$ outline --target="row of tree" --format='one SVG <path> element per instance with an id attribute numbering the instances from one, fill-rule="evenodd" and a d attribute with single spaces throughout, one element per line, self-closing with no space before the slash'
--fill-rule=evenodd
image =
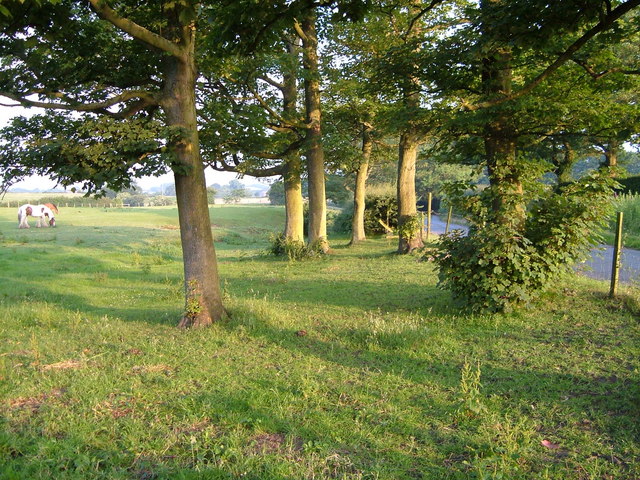
<path id="1" fill-rule="evenodd" d="M 399 251 L 404 253 L 421 246 L 416 210 L 416 160 L 421 149 L 448 161 L 485 169 L 490 185 L 476 195 L 459 195 L 460 205 L 468 211 L 474 224 L 469 237 L 446 245 L 439 262 L 444 283 L 458 296 L 484 308 L 500 309 L 525 300 L 588 240 L 575 226 L 597 221 L 589 202 L 601 201 L 611 183 L 609 173 L 575 185 L 566 175 L 581 149 L 600 147 L 613 167 L 620 147 L 638 132 L 638 0 L 429 0 L 267 0 L 202 2 L 191 0 L 161 0 L 144 4 L 127 0 L 10 0 L 2 4 L 0 95 L 21 106 L 46 108 L 47 114 L 17 119 L 4 130 L 0 169 L 7 183 L 35 173 L 53 177 L 64 185 L 82 182 L 88 192 L 127 188 L 136 177 L 173 171 L 182 237 L 187 307 L 181 326 L 205 325 L 224 315 L 203 174 L 207 166 L 244 175 L 282 177 L 286 208 L 285 238 L 303 242 L 302 177 L 307 177 L 309 206 L 308 243 L 327 251 L 325 170 L 354 173 L 353 243 L 364 240 L 364 187 L 371 164 L 396 149 Z M 481 293 L 455 279 L 468 275 L 445 260 L 455 257 L 474 274 Z M 535 180 L 550 169 L 558 178 L 555 189 L 541 189 Z M 551 260 L 543 253 L 559 242 L 566 247 Z M 533 270 L 538 283 L 523 278 L 521 267 Z M 460 183 L 449 192 L 453 198 L 470 187 Z M 572 238 L 558 236 L 558 230 L 573 231 Z M 476 275 L 494 280 L 482 284 Z"/>

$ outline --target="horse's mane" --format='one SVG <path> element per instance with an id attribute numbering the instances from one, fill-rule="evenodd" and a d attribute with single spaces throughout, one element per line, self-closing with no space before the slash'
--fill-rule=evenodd
<path id="1" fill-rule="evenodd" d="M 45 203 L 44 206 L 46 206 L 50 208 L 56 215 L 59 213 L 56 205 L 52 203 Z"/>

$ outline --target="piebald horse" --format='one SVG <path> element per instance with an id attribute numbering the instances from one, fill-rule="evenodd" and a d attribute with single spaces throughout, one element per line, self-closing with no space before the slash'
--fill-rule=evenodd
<path id="1" fill-rule="evenodd" d="M 28 215 L 38 219 L 37 227 L 49 227 L 47 226 L 55 227 L 55 219 L 54 212 L 58 213 L 57 207 L 53 204 L 35 205 L 25 204 L 18 208 L 18 214 L 19 228 L 30 228 L 28 221 Z"/>

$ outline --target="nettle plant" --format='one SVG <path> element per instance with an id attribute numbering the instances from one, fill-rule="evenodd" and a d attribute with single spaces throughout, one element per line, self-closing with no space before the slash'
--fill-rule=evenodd
<path id="1" fill-rule="evenodd" d="M 490 187 L 478 194 L 464 195 L 460 186 L 449 191 L 449 198 L 465 213 L 472 226 L 467 237 L 457 230 L 441 238 L 440 249 L 432 256 L 439 268 L 439 286 L 451 291 L 456 299 L 472 311 L 487 312 L 509 311 L 519 306 L 526 306 L 551 284 L 558 275 L 571 269 L 572 265 L 586 257 L 590 249 L 600 239 L 599 232 L 608 221 L 612 210 L 612 190 L 617 185 L 610 172 L 598 171 L 564 187 L 543 186 L 536 182 L 524 183 L 530 197 L 501 195 L 502 201 L 525 201 L 526 208 L 517 219 L 496 222 L 495 207 L 495 194 Z"/>

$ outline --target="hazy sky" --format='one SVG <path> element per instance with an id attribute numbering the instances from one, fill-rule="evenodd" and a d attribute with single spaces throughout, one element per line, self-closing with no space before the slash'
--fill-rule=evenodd
<path id="1" fill-rule="evenodd" d="M 19 107 L 8 107 L 0 106 L 0 127 L 5 126 L 13 117 L 22 115 L 29 116 L 42 111 L 36 108 L 26 109 Z M 37 176 L 33 176 L 23 181 L 14 184 L 13 187 L 29 189 L 50 189 L 55 187 L 55 182 L 45 177 Z M 158 177 L 144 177 L 135 181 L 144 191 L 154 186 L 164 184 L 172 184 L 174 180 L 172 172 Z M 209 168 L 205 172 L 207 181 L 207 185 L 218 183 L 224 185 L 237 176 L 233 173 L 221 172 L 217 172 Z M 246 184 L 256 183 L 257 179 L 250 177 L 246 177 L 240 181 Z"/>

